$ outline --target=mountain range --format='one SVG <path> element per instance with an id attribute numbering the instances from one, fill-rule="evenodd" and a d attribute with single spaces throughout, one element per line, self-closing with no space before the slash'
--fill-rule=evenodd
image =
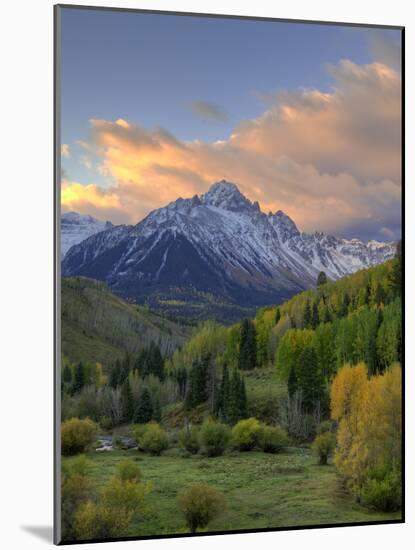
<path id="1" fill-rule="evenodd" d="M 104 222 L 88 215 L 82 215 L 76 212 L 68 212 L 61 215 L 61 259 L 63 259 L 69 249 L 74 245 L 79 243 L 94 234 L 113 227 L 112 223 L 108 221 Z"/>
<path id="2" fill-rule="evenodd" d="M 73 245 L 67 252 L 62 264 L 62 273 L 67 276 L 79 275 L 105 281 L 112 290 L 132 302 L 143 303 L 166 312 L 194 317 L 215 316 L 225 320 L 229 313 L 214 313 L 217 308 L 231 306 L 248 309 L 272 303 L 278 303 L 307 288 L 314 286 L 319 272 L 323 271 L 333 280 L 367 267 L 382 263 L 395 255 L 396 243 L 364 242 L 358 239 L 344 239 L 318 232 L 311 234 L 300 232 L 293 220 L 282 211 L 266 214 L 262 212 L 257 202 L 253 203 L 241 193 L 235 184 L 223 180 L 212 185 L 206 193 L 186 199 L 179 198 L 165 207 L 154 210 L 136 225 L 110 226 Z"/>

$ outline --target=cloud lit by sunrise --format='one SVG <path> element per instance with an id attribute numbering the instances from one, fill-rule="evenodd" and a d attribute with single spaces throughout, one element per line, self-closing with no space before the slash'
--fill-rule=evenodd
<path id="1" fill-rule="evenodd" d="M 211 143 L 200 141 L 180 141 L 163 128 L 148 129 L 133 121 L 91 119 L 91 136 L 82 142 L 95 159 L 100 173 L 108 176 L 108 188 L 65 181 L 62 190 L 62 205 L 65 210 L 76 210 L 116 222 L 136 223 L 151 210 L 176 199 L 202 193 L 215 181 L 224 178 L 237 183 L 242 192 L 253 201 L 258 201 L 265 212 L 281 209 L 291 216 L 303 230 L 342 233 L 357 225 L 385 227 L 385 236 L 389 222 L 400 217 L 401 155 L 401 76 L 391 68 L 381 63 L 360 65 L 344 60 L 335 65 L 326 67 L 333 79 L 333 88 L 329 93 L 316 90 L 297 90 L 276 94 L 265 112 L 257 118 L 240 122 L 233 130 L 231 137 Z"/>

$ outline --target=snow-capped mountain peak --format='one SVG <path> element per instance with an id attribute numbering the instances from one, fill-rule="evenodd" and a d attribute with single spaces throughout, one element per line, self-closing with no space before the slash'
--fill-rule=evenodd
<path id="1" fill-rule="evenodd" d="M 212 206 L 226 210 L 237 212 L 249 210 L 253 209 L 258 210 L 259 208 L 243 195 L 235 184 L 226 180 L 222 180 L 213 184 L 206 193 L 201 196 L 201 202 L 208 206 Z"/>
<path id="2" fill-rule="evenodd" d="M 235 184 L 223 180 L 212 185 L 204 195 L 187 198 L 180 198 L 164 207 L 153 211 L 135 226 L 118 226 L 99 233 L 72 247 L 65 257 L 62 266 L 64 275 L 82 275 L 106 281 L 114 290 L 134 301 L 148 301 L 153 294 L 170 297 L 172 289 L 183 288 L 211 293 L 228 301 L 251 307 L 277 302 L 315 284 L 319 272 L 324 270 L 329 278 L 336 279 L 353 272 L 385 261 L 395 255 L 395 243 L 363 242 L 358 239 L 346 240 L 319 232 L 311 234 L 301 233 L 292 219 L 281 210 L 267 215 L 261 212 L 258 203 L 253 203 L 241 193 Z"/>
<path id="3" fill-rule="evenodd" d="M 83 215 L 77 212 L 70 211 L 61 215 L 61 259 L 63 259 L 67 252 L 72 246 L 81 242 L 92 235 L 99 232 L 113 227 L 112 223 L 108 221 L 101 221 L 89 215 Z"/>

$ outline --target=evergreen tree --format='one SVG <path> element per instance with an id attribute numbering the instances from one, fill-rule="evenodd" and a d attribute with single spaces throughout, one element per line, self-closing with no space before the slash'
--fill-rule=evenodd
<path id="1" fill-rule="evenodd" d="M 397 245 L 396 253 L 393 265 L 392 270 L 389 277 L 389 284 L 393 293 L 393 297 L 400 296 L 402 291 L 402 258 L 401 241 L 399 241 Z"/>
<path id="2" fill-rule="evenodd" d="M 241 337 L 238 360 L 238 367 L 242 370 L 251 370 L 256 367 L 257 355 L 256 331 L 254 323 L 246 318 L 242 323 L 241 330 Z"/>
<path id="3" fill-rule="evenodd" d="M 123 383 L 121 389 L 121 395 L 123 411 L 123 418 L 125 422 L 129 422 L 133 419 L 134 413 L 134 401 L 132 392 L 128 376 Z"/>
<path id="4" fill-rule="evenodd" d="M 365 288 L 364 301 L 365 306 L 370 304 L 371 292 L 371 283 L 370 278 Z"/>
<path id="5" fill-rule="evenodd" d="M 297 324 L 294 317 L 292 316 L 290 316 L 290 324 L 292 329 L 296 329 L 297 328 Z"/>
<path id="6" fill-rule="evenodd" d="M 228 422 L 232 424 L 237 423 L 242 417 L 241 405 L 242 401 L 241 396 L 241 378 L 239 373 L 237 369 L 233 369 L 232 375 L 230 379 L 229 396 L 227 410 L 227 414 Z"/>
<path id="7" fill-rule="evenodd" d="M 288 393 L 290 398 L 292 399 L 298 389 L 297 377 L 295 371 L 294 366 L 291 366 L 289 374 L 288 383 Z"/>
<path id="8" fill-rule="evenodd" d="M 319 319 L 319 315 L 317 302 L 313 302 L 313 304 L 311 316 L 311 327 L 312 329 L 316 329 L 320 321 Z"/>
<path id="9" fill-rule="evenodd" d="M 305 411 L 309 413 L 313 412 L 314 408 L 319 404 L 324 407 L 327 399 L 325 383 L 324 378 L 318 367 L 318 362 L 317 355 L 314 348 L 310 346 L 304 349 L 300 357 L 298 367 L 298 387 L 301 391 L 303 400 L 303 406 Z"/>
<path id="10" fill-rule="evenodd" d="M 186 395 L 187 375 L 187 370 L 184 368 L 178 368 L 176 374 L 176 379 L 179 389 L 179 393 L 180 399 L 184 399 Z"/>
<path id="11" fill-rule="evenodd" d="M 278 308 L 276 309 L 275 320 L 275 324 L 278 324 L 281 318 L 281 316 L 280 309 Z"/>
<path id="12" fill-rule="evenodd" d="M 307 298 L 305 305 L 303 313 L 303 318 L 302 327 L 305 328 L 310 328 L 312 323 L 312 314 L 311 309 L 310 302 Z"/>
<path id="13" fill-rule="evenodd" d="M 329 308 L 327 304 L 324 308 L 323 313 L 323 317 L 322 322 L 325 323 L 331 323 L 332 321 L 332 316 Z"/>
<path id="14" fill-rule="evenodd" d="M 228 407 L 229 401 L 230 383 L 228 367 L 226 362 L 223 367 L 222 376 L 217 403 L 217 416 L 222 420 L 226 422 L 228 419 Z"/>
<path id="15" fill-rule="evenodd" d="M 317 279 L 317 287 L 319 287 L 327 283 L 327 277 L 325 272 L 323 271 L 321 271 L 318 276 Z"/>
<path id="16" fill-rule="evenodd" d="M 380 305 L 380 304 L 384 304 L 386 301 L 386 295 L 385 290 L 382 284 L 380 283 L 379 282 L 376 288 L 374 299 L 375 304 Z"/>
<path id="17" fill-rule="evenodd" d="M 121 378 L 121 365 L 119 360 L 117 359 L 115 363 L 112 367 L 109 374 L 109 385 L 114 389 L 116 389 L 120 382 Z"/>
<path id="18" fill-rule="evenodd" d="M 188 376 L 188 381 L 185 402 L 186 408 L 190 409 L 206 401 L 208 397 L 207 388 L 207 380 L 209 357 L 205 357 L 201 360 L 195 360 L 193 363 Z"/>
<path id="19" fill-rule="evenodd" d="M 164 379 L 164 363 L 162 355 L 159 346 L 152 342 L 151 343 L 148 352 L 148 364 L 147 366 L 148 374 L 152 374 L 162 380 Z"/>
<path id="20" fill-rule="evenodd" d="M 63 382 L 64 383 L 70 385 L 72 382 L 72 372 L 70 367 L 66 364 L 63 370 L 62 378 Z"/>
<path id="21" fill-rule="evenodd" d="M 247 397 L 246 390 L 245 381 L 243 377 L 241 377 L 240 380 L 239 404 L 239 410 L 240 418 L 242 419 L 247 417 Z"/>
<path id="22" fill-rule="evenodd" d="M 341 306 L 338 314 L 340 318 L 346 317 L 348 313 L 349 310 L 350 300 L 351 302 L 349 294 L 346 291 L 343 296 L 343 298 Z"/>
<path id="23" fill-rule="evenodd" d="M 82 362 L 79 362 L 75 369 L 73 387 L 73 393 L 78 393 L 81 391 L 85 384 L 85 370 L 84 366 Z"/>
<path id="24" fill-rule="evenodd" d="M 134 423 L 142 424 L 147 423 L 151 421 L 153 416 L 153 408 L 151 396 L 149 391 L 146 387 L 142 393 L 137 407 L 134 414 Z"/>

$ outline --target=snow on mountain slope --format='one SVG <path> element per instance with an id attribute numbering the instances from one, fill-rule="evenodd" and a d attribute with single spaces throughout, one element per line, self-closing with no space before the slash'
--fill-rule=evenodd
<path id="1" fill-rule="evenodd" d="M 300 232 L 293 221 L 281 211 L 267 215 L 261 212 L 259 205 L 248 200 L 234 184 L 223 180 L 211 186 L 207 193 L 188 199 L 179 198 L 165 207 L 153 211 L 136 226 L 117 226 L 92 236 L 71 249 L 63 261 L 63 273 L 67 275 L 82 275 L 106 281 L 114 290 L 135 301 L 143 301 L 153 292 L 169 292 L 172 288 L 183 287 L 209 292 L 238 304 L 256 306 L 280 300 L 315 284 L 318 273 L 323 270 L 329 278 L 335 279 L 363 268 L 384 262 L 395 254 L 395 244 L 341 239 L 321 233 L 308 234 Z"/>
<path id="2" fill-rule="evenodd" d="M 63 214 L 61 217 L 61 259 L 63 259 L 69 249 L 74 245 L 79 243 L 92 235 L 109 228 L 113 227 L 112 222 L 105 222 L 98 220 L 91 216 L 87 215 L 82 215 L 76 212 L 69 212 Z"/>

